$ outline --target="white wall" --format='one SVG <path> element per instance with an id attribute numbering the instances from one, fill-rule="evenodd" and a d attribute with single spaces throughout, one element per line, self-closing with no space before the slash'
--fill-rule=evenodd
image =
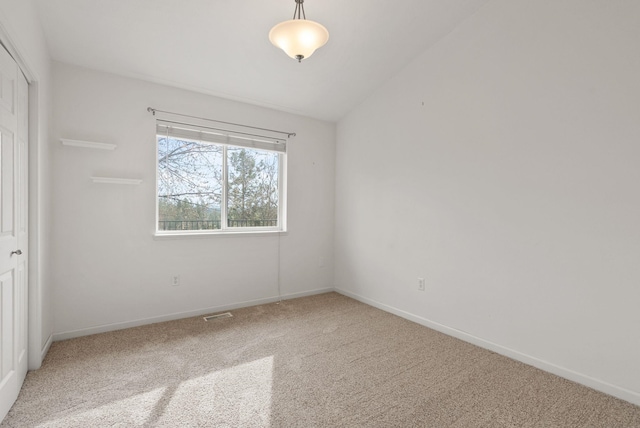
<path id="1" fill-rule="evenodd" d="M 53 247 L 54 310 L 56 339 L 205 311 L 276 298 L 278 291 L 278 235 L 244 237 L 238 236 L 154 240 L 155 214 L 155 118 L 145 110 L 149 107 L 256 126 L 297 132 L 288 147 L 288 233 L 281 237 L 280 277 L 282 294 L 292 296 L 333 288 L 333 204 L 335 145 L 335 125 L 286 113 L 53 62 L 54 116 L 53 139 L 66 138 L 118 144 L 114 152 L 68 147 L 57 142 L 52 150 L 54 164 Z M 140 186 L 93 184 L 89 176 L 111 176 L 143 179 Z M 177 274 L 182 278 L 180 287 L 170 287 L 170 277 Z"/>
<path id="2" fill-rule="evenodd" d="M 0 4 L 0 40 L 8 46 L 30 81 L 30 128 L 29 219 L 30 234 L 28 259 L 29 263 L 29 369 L 35 369 L 39 367 L 51 341 L 53 330 L 51 303 L 51 288 L 49 278 L 49 233 L 50 181 L 49 139 L 50 91 L 50 59 L 38 17 L 31 1 L 19 0 L 3 0 Z"/>
<path id="3" fill-rule="evenodd" d="M 640 2 L 622 1 L 493 0 L 436 46 L 421 55 L 338 124 L 336 175 L 336 220 L 335 240 L 335 284 L 344 292 L 403 315 L 640 404 L 640 342 L 637 335 L 640 328 L 640 166 L 640 55 L 638 50 Z M 417 278 L 423 276 L 427 279 L 427 292 L 417 292 Z"/>

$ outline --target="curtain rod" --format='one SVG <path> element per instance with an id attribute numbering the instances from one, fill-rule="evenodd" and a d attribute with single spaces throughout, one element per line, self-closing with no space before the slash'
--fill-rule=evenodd
<path id="1" fill-rule="evenodd" d="M 230 125 L 237 126 L 259 130 L 277 133 L 287 135 L 287 138 L 294 137 L 297 135 L 293 132 L 288 132 L 269 129 L 245 125 L 236 123 L 217 120 L 195 116 L 178 113 L 156 109 L 148 106 L 147 111 L 152 113 L 155 117 L 156 112 L 165 113 L 186 117 L 208 121 L 220 123 Z"/>
<path id="2" fill-rule="evenodd" d="M 282 144 L 285 142 L 283 138 L 279 138 L 262 135 L 243 132 L 225 129 L 207 126 L 197 125 L 187 123 L 173 120 L 162 119 L 160 125 L 166 123 L 178 125 L 182 125 L 199 128 L 204 128 L 204 129 L 231 133 L 235 135 L 242 135 L 251 137 L 255 137 L 268 139 L 276 142 L 276 144 Z"/>

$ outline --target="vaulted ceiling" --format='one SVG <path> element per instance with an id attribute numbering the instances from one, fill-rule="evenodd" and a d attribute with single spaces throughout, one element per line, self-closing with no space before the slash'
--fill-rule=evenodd
<path id="1" fill-rule="evenodd" d="M 322 23 L 330 32 L 330 42 L 300 64 L 269 43 L 268 33 L 272 26 L 293 16 L 295 0 L 35 0 L 53 60 L 121 75 L 133 77 L 331 121 L 339 120 L 416 56 L 445 36 L 489 0 L 407 0 L 403 2 L 387 0 L 308 0 L 304 3 L 308 19 Z"/>

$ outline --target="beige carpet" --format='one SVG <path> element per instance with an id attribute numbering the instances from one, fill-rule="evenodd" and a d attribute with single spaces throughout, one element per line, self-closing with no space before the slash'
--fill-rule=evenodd
<path id="1" fill-rule="evenodd" d="M 233 318 L 207 322 L 197 317 L 54 343 L 41 369 L 29 374 L 17 402 L 0 427 L 354 427 L 640 427 L 640 408 L 431 330 L 334 293 L 232 311 Z"/>

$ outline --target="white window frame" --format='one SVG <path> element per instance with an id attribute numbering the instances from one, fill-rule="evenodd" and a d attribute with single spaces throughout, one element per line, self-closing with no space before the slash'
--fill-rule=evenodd
<path id="1" fill-rule="evenodd" d="M 231 133 L 221 133 L 199 125 L 181 124 L 174 126 L 167 122 L 158 119 L 155 136 L 155 153 L 156 181 L 154 189 L 155 205 L 155 214 L 154 237 L 178 237 L 201 236 L 233 235 L 268 234 L 286 232 L 287 180 L 287 157 L 286 144 L 275 138 L 271 141 L 260 139 L 252 139 L 244 136 Z M 222 172 L 223 180 L 220 211 L 220 229 L 194 230 L 159 230 L 159 199 L 158 195 L 159 179 L 159 148 L 158 144 L 159 138 L 167 134 L 159 132 L 163 127 L 167 127 L 186 132 L 192 132 L 206 138 L 194 138 L 182 137 L 186 140 L 196 141 L 206 144 L 213 144 L 222 147 Z M 227 226 L 228 214 L 228 159 L 227 155 L 228 147 L 242 147 L 250 149 L 263 150 L 278 153 L 278 213 L 277 226 L 259 227 L 231 227 Z M 269 147 L 277 147 L 273 144 L 282 145 L 283 149 L 278 145 L 278 150 L 269 150 Z M 177 138 L 181 137 L 173 135 Z"/>

